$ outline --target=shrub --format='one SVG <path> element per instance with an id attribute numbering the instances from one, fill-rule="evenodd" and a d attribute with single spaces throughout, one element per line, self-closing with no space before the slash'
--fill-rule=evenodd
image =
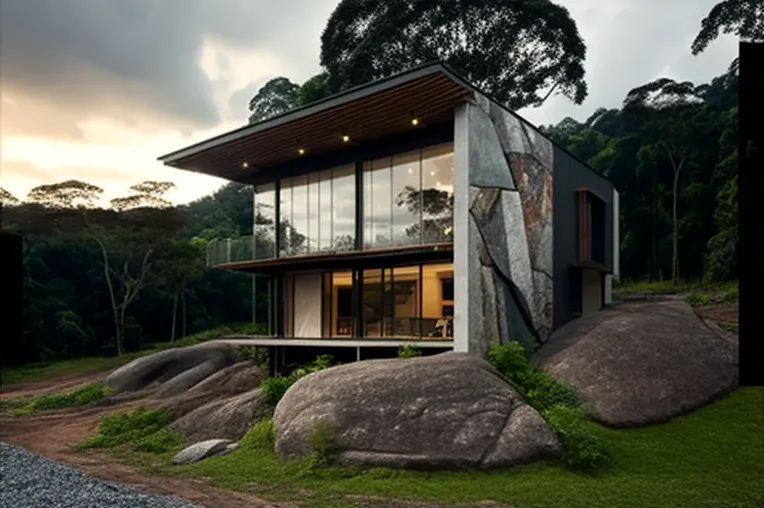
<path id="1" fill-rule="evenodd" d="M 587 427 L 591 425 L 580 408 L 571 408 L 560 405 L 556 405 L 546 410 L 543 414 L 550 426 L 558 435 L 563 445 L 564 452 L 563 463 L 571 470 L 588 473 L 594 473 L 609 462 L 609 456 L 603 445 L 602 441 Z"/>
<path id="2" fill-rule="evenodd" d="M 184 444 L 184 438 L 179 434 L 171 432 L 165 427 L 152 434 L 140 438 L 135 444 L 135 450 L 157 454 L 161 454 L 180 447 Z"/>
<path id="3" fill-rule="evenodd" d="M 314 465 L 321 467 L 331 466 L 335 463 L 340 449 L 335 430 L 326 421 L 320 421 L 312 430 L 309 439 L 309 443 L 315 457 Z"/>
<path id="4" fill-rule="evenodd" d="M 272 450 L 275 442 L 275 428 L 272 419 L 265 419 L 256 423 L 242 438 L 239 443 L 239 448 L 250 450 Z"/>
<path id="5" fill-rule="evenodd" d="M 711 302 L 711 297 L 707 294 L 698 292 L 694 292 L 689 294 L 685 297 L 685 301 L 690 305 L 694 307 L 697 307 L 709 305 Z"/>
<path id="6" fill-rule="evenodd" d="M 171 420 L 170 414 L 162 410 L 151 410 L 139 408 L 129 412 L 120 412 L 108 414 L 102 417 L 96 434 L 79 444 L 81 449 L 94 448 L 111 448 L 132 443 L 137 450 L 141 446 L 144 450 L 162 448 L 161 442 L 167 440 L 167 436 L 157 436 L 155 442 L 145 439 L 166 429 Z"/>
<path id="7" fill-rule="evenodd" d="M 405 345 L 403 346 L 399 346 L 397 354 L 399 358 L 409 358 L 421 356 L 421 351 L 418 349 L 410 345 Z"/>
<path id="8" fill-rule="evenodd" d="M 87 384 L 73 391 L 61 394 L 52 394 L 46 395 L 36 398 L 31 401 L 23 408 L 22 412 L 27 413 L 39 410 L 45 410 L 72 407 L 85 405 L 101 399 L 112 393 L 111 388 L 101 384 Z"/>
<path id="9" fill-rule="evenodd" d="M 496 369 L 508 378 L 530 405 L 539 411 L 543 411 L 558 404 L 573 408 L 580 406 L 580 399 L 574 388 L 553 378 L 548 373 L 535 369 L 528 359 L 524 347 L 519 343 L 514 341 L 504 345 L 496 345 L 489 350 L 488 359 Z"/>
<path id="10" fill-rule="evenodd" d="M 287 376 L 266 378 L 261 383 L 261 389 L 265 404 L 273 411 L 278 403 L 290 387 L 299 379 L 311 373 L 326 369 L 332 366 L 334 358 L 330 355 L 320 355 L 312 362 L 295 370 Z"/>

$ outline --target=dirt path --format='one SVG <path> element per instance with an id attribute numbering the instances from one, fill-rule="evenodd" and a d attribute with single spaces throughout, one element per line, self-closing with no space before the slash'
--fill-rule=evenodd
<path id="1" fill-rule="evenodd" d="M 246 494 L 222 490 L 211 486 L 203 480 L 171 476 L 152 476 L 133 467 L 116 461 L 102 453 L 72 451 L 75 444 L 93 434 L 102 414 L 135 406 L 137 401 L 120 405 L 79 410 L 64 410 L 28 417 L 0 417 L 0 441 L 20 446 L 48 457 L 78 466 L 91 475 L 103 479 L 132 485 L 145 492 L 177 496 L 208 508 L 287 508 L 290 504 L 275 504 Z"/>
<path id="2" fill-rule="evenodd" d="M 47 393 L 58 392 L 69 390 L 81 385 L 101 381 L 109 372 L 94 372 L 86 374 L 73 374 L 68 376 L 55 379 L 51 379 L 0 386 L 0 399 L 30 397 L 43 395 Z"/>

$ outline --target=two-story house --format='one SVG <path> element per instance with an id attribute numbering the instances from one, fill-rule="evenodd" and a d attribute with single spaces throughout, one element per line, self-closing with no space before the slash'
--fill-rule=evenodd
<path id="1" fill-rule="evenodd" d="M 256 318 L 269 330 L 266 336 L 248 337 L 249 343 L 270 348 L 274 368 L 330 347 L 335 356 L 361 358 L 394 355 L 398 345 L 411 344 L 428 351 L 458 350 L 484 353 L 490 344 L 518 340 L 533 349 L 545 341 L 554 329 L 582 314 L 598 310 L 609 302 L 612 276 L 618 272 L 618 193 L 608 180 L 542 135 L 537 129 L 472 86 L 445 65 L 437 62 L 335 95 L 271 119 L 230 132 L 159 158 L 168 166 L 230 179 L 253 187 L 255 212 L 251 237 L 217 240 L 208 245 L 208 266 L 256 273 L 258 298 L 267 298 L 267 312 Z"/>

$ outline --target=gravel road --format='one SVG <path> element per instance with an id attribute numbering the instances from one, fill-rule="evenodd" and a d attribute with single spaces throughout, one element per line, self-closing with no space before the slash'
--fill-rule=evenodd
<path id="1" fill-rule="evenodd" d="M 0 442 L 0 508 L 161 508 L 195 508 L 195 505 L 176 498 L 142 493 L 131 487 L 90 477 L 77 468 L 28 451 L 23 448 Z"/>

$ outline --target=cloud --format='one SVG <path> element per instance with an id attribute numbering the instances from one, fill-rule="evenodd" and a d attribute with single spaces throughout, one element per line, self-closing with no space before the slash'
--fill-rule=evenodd
<path id="1" fill-rule="evenodd" d="M 630 89 L 666 75 L 679 79 L 703 83 L 724 72 L 737 54 L 737 43 L 733 37 L 723 36 L 713 43 L 706 52 L 694 57 L 690 51 L 690 45 L 700 27 L 700 22 L 718 0 L 677 1 L 653 0 L 624 0 L 617 2 L 603 2 L 599 0 L 557 0 L 560 4 L 568 8 L 587 46 L 586 77 L 590 93 L 584 104 L 577 106 L 564 97 L 552 97 L 540 108 L 520 110 L 520 114 L 536 125 L 556 123 L 568 115 L 582 121 L 600 107 L 619 108 L 624 98 Z"/>
<path id="2" fill-rule="evenodd" d="M 243 51 L 273 51 L 273 59 L 287 61 L 291 70 L 317 67 L 316 56 L 304 48 L 315 48 L 320 34 L 316 25 L 322 26 L 334 2 L 319 2 L 227 0 L 66 0 L 14 0 L 3 3 L 0 24 L 3 41 L 0 51 L 0 81 L 4 94 L 21 106 L 41 110 L 32 120 L 4 122 L 7 129 L 44 136 L 79 138 L 78 121 L 94 117 L 105 117 L 152 131 L 161 128 L 175 127 L 188 130 L 213 126 L 221 122 L 221 113 L 215 101 L 215 82 L 206 75 L 200 63 L 205 41 L 213 39 L 225 46 Z M 219 87 L 232 77 L 236 62 L 218 53 L 217 64 L 223 71 Z M 50 109 L 56 109 L 57 123 L 53 126 L 45 122 Z"/>

